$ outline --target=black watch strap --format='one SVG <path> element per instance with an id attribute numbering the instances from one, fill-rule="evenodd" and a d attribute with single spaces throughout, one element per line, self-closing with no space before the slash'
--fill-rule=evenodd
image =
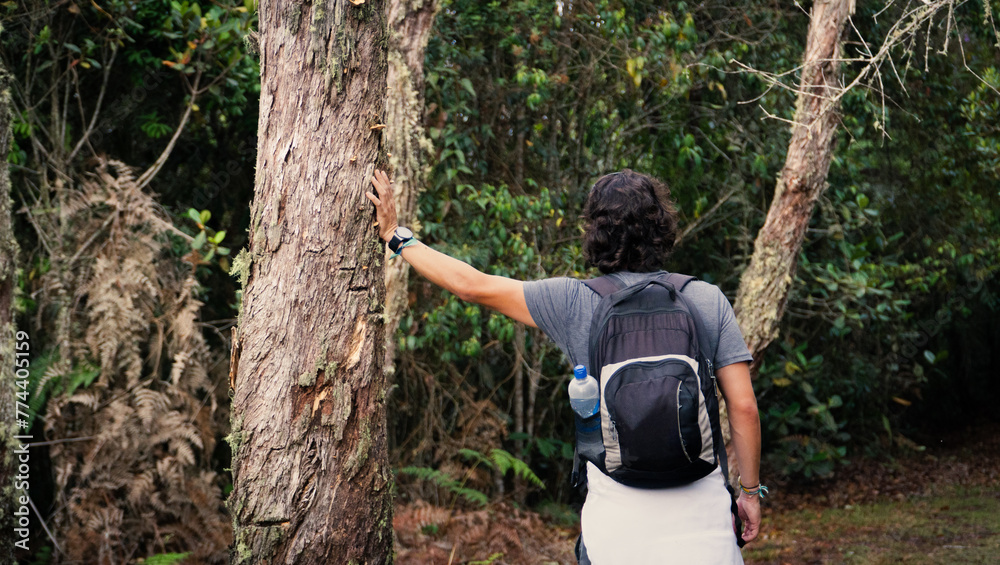
<path id="1" fill-rule="evenodd" d="M 394 253 L 398 253 L 402 245 L 408 241 L 413 239 L 413 235 L 412 231 L 404 227 L 397 227 L 393 235 L 387 243 L 388 248 Z"/>

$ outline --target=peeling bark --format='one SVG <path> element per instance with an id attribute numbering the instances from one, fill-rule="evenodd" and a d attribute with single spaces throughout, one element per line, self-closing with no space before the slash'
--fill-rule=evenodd
<path id="1" fill-rule="evenodd" d="M 834 136 L 838 124 L 837 105 L 830 102 L 841 86 L 838 74 L 841 42 L 847 20 L 854 11 L 854 0 L 817 0 L 812 7 L 792 135 L 784 166 L 777 180 L 774 197 L 764 225 L 758 233 L 750 263 L 742 275 L 734 308 L 737 319 L 754 360 L 751 364 L 751 375 L 756 378 L 764 350 L 777 336 L 805 232 L 817 200 L 826 187 L 826 179 L 832 156 Z M 739 476 L 739 466 L 732 446 L 725 403 L 720 401 L 722 427 L 728 454 L 730 481 Z"/>
<path id="2" fill-rule="evenodd" d="M 777 181 L 774 197 L 764 225 L 757 236 L 751 261 L 741 278 L 735 306 L 736 315 L 753 358 L 752 373 L 756 376 L 764 349 L 777 337 L 779 325 L 796 268 L 798 254 L 816 201 L 825 188 L 838 121 L 837 106 L 830 102 L 842 86 L 838 76 L 841 39 L 846 23 L 854 8 L 854 0 L 817 1 L 813 4 L 792 135 L 784 166 Z"/>
<path id="3" fill-rule="evenodd" d="M 310 5 L 262 1 L 259 11 L 261 88 L 256 188 L 252 205 L 249 249 L 234 260 L 234 269 L 244 283 L 244 297 L 234 347 L 232 448 L 234 489 L 228 502 L 234 521 L 233 563 L 305 564 L 350 563 L 386 563 L 392 560 L 392 522 L 391 476 L 387 461 L 385 400 L 383 248 L 372 220 L 372 208 L 365 198 L 373 168 L 387 166 L 379 125 L 385 123 L 387 38 L 384 1 L 372 0 L 356 6 L 348 0 L 321 0 Z"/>
<path id="4" fill-rule="evenodd" d="M 17 526 L 16 518 L 13 513 L 23 506 L 17 501 L 27 493 L 15 488 L 19 459 L 14 452 L 21 444 L 13 436 L 28 432 L 16 427 L 16 406 L 15 366 L 16 328 L 13 305 L 14 290 L 16 283 L 16 263 L 18 248 L 12 229 L 10 183 L 7 156 L 9 151 L 11 131 L 10 96 L 9 86 L 10 76 L 0 63 L 0 157 L 0 251 L 0 477 L 3 487 L 0 492 L 0 555 L 13 562 L 15 554 L 15 543 L 19 538 L 14 531 Z"/>
<path id="5" fill-rule="evenodd" d="M 425 50 L 439 4 L 438 0 L 389 0 L 388 20 L 390 28 L 387 113 L 386 120 L 387 143 L 394 182 L 394 196 L 399 224 L 419 232 L 419 226 L 415 225 L 418 193 L 428 180 L 429 172 L 425 157 L 432 148 L 423 128 L 424 102 L 423 85 L 424 81 L 423 66 Z M 385 275 L 387 297 L 386 302 L 386 330 L 387 342 L 385 367 L 392 368 L 396 349 L 395 334 L 408 303 L 408 280 L 409 266 L 405 261 L 397 260 L 387 263 Z"/>

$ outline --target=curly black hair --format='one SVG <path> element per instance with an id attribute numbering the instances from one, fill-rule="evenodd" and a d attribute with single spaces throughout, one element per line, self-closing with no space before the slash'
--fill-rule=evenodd
<path id="1" fill-rule="evenodd" d="M 584 208 L 585 230 L 583 248 L 588 264 L 596 267 L 604 274 L 621 271 L 652 272 L 662 269 L 673 248 L 677 234 L 677 213 L 666 184 L 649 176 L 627 169 L 601 177 L 592 187 Z"/>

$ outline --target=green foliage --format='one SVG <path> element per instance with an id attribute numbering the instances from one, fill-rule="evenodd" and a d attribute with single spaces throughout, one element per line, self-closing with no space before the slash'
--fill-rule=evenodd
<path id="1" fill-rule="evenodd" d="M 668 267 L 718 284 L 733 297 L 785 156 L 787 124 L 763 119 L 755 101 L 779 118 L 792 119 L 795 94 L 769 85 L 755 74 L 733 73 L 732 60 L 777 73 L 800 65 L 807 18 L 802 12 L 753 3 L 736 12 L 729 6 L 605 1 L 556 9 L 527 1 L 499 5 L 454 0 L 445 2 L 427 51 L 427 122 L 434 145 L 432 183 L 419 199 L 422 240 L 489 273 L 528 280 L 548 276 L 590 277 L 579 246 L 580 212 L 589 184 L 602 173 L 630 166 L 668 181 L 688 233 Z M 926 401 L 932 391 L 943 391 L 960 365 L 954 354 L 956 333 L 968 326 L 984 331 L 978 345 L 986 350 L 996 306 L 999 233 L 996 182 L 1000 157 L 996 70 L 984 69 L 981 84 L 958 63 L 959 52 L 929 56 L 925 72 L 909 67 L 901 81 L 883 80 L 885 100 L 859 88 L 842 100 L 842 131 L 824 195 L 810 225 L 779 341 L 766 354 L 763 373 L 756 383 L 769 459 L 787 474 L 827 475 L 856 448 L 894 447 L 932 411 L 936 418 L 964 413 L 956 406 L 971 402 L 987 409 L 979 394 L 934 394 L 954 408 L 934 411 Z M 570 440 L 573 433 L 562 390 L 567 369 L 556 352 L 537 346 L 541 336 L 526 332 L 523 343 L 509 321 L 415 281 L 415 303 L 400 332 L 403 367 L 416 366 L 436 376 L 435 385 L 458 397 L 445 375 L 462 375 L 458 385 L 503 405 L 516 406 L 511 381 L 523 351 L 540 370 L 538 396 L 554 400 L 534 412 L 550 415 L 533 436 Z M 512 428 L 508 436 L 549 480 L 559 478 L 559 448 Z M 994 57 L 988 26 L 964 8 L 954 13 L 964 29 L 962 44 L 969 61 Z M 859 11 L 856 30 L 865 38 L 881 37 L 898 14 Z M 937 47 L 944 39 L 934 34 L 926 38 Z"/>
<path id="2" fill-rule="evenodd" d="M 167 553 L 159 554 L 146 558 L 141 559 L 137 562 L 143 565 L 173 565 L 182 561 L 190 555 L 190 551 L 185 553 Z"/>
<path id="3" fill-rule="evenodd" d="M 987 69 L 985 83 L 949 65 L 946 58 L 929 61 L 930 69 L 909 79 L 906 87 L 920 89 L 923 96 L 906 100 L 905 111 L 882 112 L 878 102 L 858 91 L 846 96 L 843 105 L 845 135 L 837 148 L 826 191 L 807 236 L 782 332 L 784 343 L 768 352 L 767 362 L 756 385 L 764 417 L 766 445 L 772 464 L 788 473 L 825 474 L 852 448 L 864 446 L 866 450 L 915 445 L 904 434 L 928 429 L 928 422 L 958 421 L 986 413 L 989 398 L 996 398 L 996 388 L 978 376 L 966 382 L 954 377 L 961 370 L 951 354 L 959 334 L 969 336 L 969 328 L 980 328 L 982 340 L 970 336 L 962 347 L 977 347 L 990 359 L 989 336 L 997 307 L 995 282 L 1000 248 L 996 185 L 989 155 L 999 133 L 989 118 L 998 100 L 989 83 L 996 76 Z M 899 84 L 886 84 L 888 99 L 905 97 Z M 795 361 L 806 357 L 825 360 L 817 368 Z M 884 126 L 894 140 L 878 139 Z M 827 404 L 834 397 L 840 409 Z"/>
<path id="4" fill-rule="evenodd" d="M 542 189 L 537 197 L 513 194 L 508 187 L 485 185 L 477 189 L 467 185 L 458 185 L 455 190 L 461 197 L 450 201 L 448 208 L 436 217 L 425 217 L 422 223 L 424 237 L 431 239 L 445 231 L 446 223 L 465 217 L 462 243 L 441 245 L 442 250 L 491 274 L 526 279 L 535 278 L 542 273 L 538 264 L 541 260 L 537 247 L 542 223 L 553 218 L 561 219 L 562 213 L 555 210 L 548 190 Z M 495 314 L 485 314 L 479 306 L 463 303 L 452 295 L 443 294 L 437 307 L 423 314 L 425 322 L 421 335 L 408 332 L 414 321 L 412 317 L 404 320 L 401 348 L 409 350 L 431 348 L 438 352 L 442 361 L 449 362 L 479 355 L 483 343 L 495 339 L 510 344 L 514 336 L 514 321 Z"/>
<path id="5" fill-rule="evenodd" d="M 53 547 L 49 545 L 43 545 L 35 552 L 29 565 L 49 565 L 52 559 Z"/>
<path id="6" fill-rule="evenodd" d="M 966 120 L 965 132 L 969 139 L 969 144 L 978 157 L 976 161 L 979 172 L 989 178 L 1000 179 L 1000 128 L 1000 98 L 997 94 L 1000 89 L 1000 71 L 995 67 L 988 67 L 983 74 L 981 84 L 967 95 L 960 107 L 961 115 Z"/>
<path id="7" fill-rule="evenodd" d="M 218 255 L 219 264 L 223 271 L 228 272 L 229 268 L 228 260 L 224 258 L 230 254 L 230 249 L 220 245 L 227 235 L 225 230 L 214 230 L 208 227 L 207 223 L 211 218 L 211 212 L 207 210 L 198 211 L 190 207 L 187 212 L 187 217 L 194 222 L 199 230 L 190 243 L 191 250 L 197 253 L 199 257 L 198 262 L 210 263 Z"/>
<path id="8" fill-rule="evenodd" d="M 460 449 L 457 454 L 471 462 L 472 466 L 464 471 L 462 480 L 457 480 L 443 471 L 427 467 L 409 466 L 398 469 L 396 474 L 409 475 L 421 480 L 430 482 L 439 488 L 451 493 L 456 500 L 460 497 L 468 503 L 484 508 L 490 500 L 487 493 L 467 485 L 478 467 L 482 466 L 501 477 L 512 471 L 514 476 L 525 480 L 537 487 L 544 489 L 545 485 L 526 463 L 508 452 L 494 447 L 488 455 L 472 449 Z"/>
<path id="9" fill-rule="evenodd" d="M 71 366 L 68 362 L 60 360 L 53 349 L 32 360 L 29 367 L 28 388 L 28 404 L 29 408 L 28 429 L 32 427 L 38 415 L 43 412 L 50 398 L 57 395 L 66 397 L 70 397 L 79 389 L 89 387 L 97 378 L 100 374 L 100 368 L 87 360 Z"/>
<path id="10" fill-rule="evenodd" d="M 602 174 L 629 166 L 669 181 L 684 223 L 699 221 L 712 228 L 708 236 L 689 236 L 671 268 L 735 288 L 740 260 L 748 255 L 753 241 L 745 236 L 760 224 L 749 204 L 771 186 L 787 141 L 779 128 L 762 128 L 741 99 L 759 95 L 765 88 L 752 78 L 725 73 L 730 59 L 755 56 L 747 41 L 759 42 L 758 52 L 798 58 L 801 52 L 784 35 L 783 14 L 765 5 L 748 8 L 756 24 L 747 29 L 744 11 L 720 3 L 704 6 L 605 1 L 554 6 L 525 0 L 504 4 L 452 0 L 443 3 L 426 53 L 426 124 L 434 146 L 430 186 L 418 198 L 421 240 L 490 274 L 527 280 L 552 276 L 591 277 L 580 246 L 582 207 L 590 184 Z M 401 384 L 395 435 L 414 442 L 413 430 L 432 430 L 455 434 L 460 398 L 486 399 L 508 408 L 508 438 L 548 483 L 563 484 L 572 447 L 572 417 L 564 391 L 568 366 L 541 332 L 520 332 L 512 321 L 425 285 L 413 278 L 415 300 L 399 328 L 399 383 L 426 383 L 423 387 Z M 527 359 L 537 385 L 536 405 L 526 404 L 523 410 L 547 416 L 531 436 L 553 440 L 531 440 L 516 424 L 514 386 L 519 359 Z M 430 417 L 408 408 L 438 398 L 446 399 L 434 425 L 426 424 Z M 434 461 L 436 456 L 423 449 L 403 456 Z"/>
<path id="11" fill-rule="evenodd" d="M 756 386 L 760 404 L 767 407 L 762 419 L 768 437 L 775 438 L 776 442 L 765 450 L 767 457 L 778 470 L 786 474 L 802 474 L 809 478 L 814 475 L 824 477 L 833 473 L 836 463 L 846 456 L 846 448 L 842 445 L 851 437 L 845 430 L 847 415 L 842 409 L 844 399 L 837 393 L 826 395 L 826 391 L 837 388 L 823 383 L 826 365 L 821 354 L 807 359 L 804 353 L 807 344 L 792 348 L 786 341 L 783 345 L 784 353 L 775 364 L 767 363 L 762 365 Z"/>
<path id="12" fill-rule="evenodd" d="M 451 493 L 457 497 L 461 497 L 469 503 L 480 507 L 484 507 L 488 504 L 489 500 L 488 496 L 484 493 L 475 489 L 466 487 L 464 481 L 457 481 L 441 471 L 425 467 L 409 467 L 399 468 L 396 474 L 410 475 L 422 480 L 431 482 L 437 486 Z"/>
<path id="13" fill-rule="evenodd" d="M 12 170 L 15 201 L 49 206 L 50 194 L 31 188 L 46 185 L 35 173 L 52 168 L 73 179 L 77 170 L 90 168 L 96 155 L 126 158 L 132 166 L 146 168 L 155 161 L 182 123 L 185 127 L 166 168 L 172 173 L 158 175 L 153 185 L 160 194 L 170 194 L 165 203 L 171 209 L 184 210 L 194 203 L 200 210 L 208 204 L 235 234 L 245 208 L 220 198 L 222 189 L 238 200 L 248 201 L 252 183 L 259 68 L 254 58 L 245 56 L 243 40 L 257 22 L 254 2 L 233 0 L 217 3 L 156 1 L 136 3 L 114 0 L 104 3 L 75 5 L 66 10 L 49 10 L 33 2 L 5 6 L 4 34 L 0 38 L 7 68 L 15 78 L 13 135 L 8 161 L 18 166 Z M 181 120 L 190 108 L 188 121 Z M 49 96 L 56 91 L 67 96 Z M 240 209 L 234 216 L 229 207 Z M 67 72 L 52 73 L 54 67 Z"/>
<path id="14" fill-rule="evenodd" d="M 553 459 L 572 460 L 574 452 L 574 445 L 572 441 L 566 441 L 556 438 L 544 438 L 536 437 L 523 433 L 513 433 L 508 436 L 511 441 L 521 441 L 526 442 L 524 450 L 527 453 L 533 451 L 537 451 L 540 456 L 545 459 Z"/>
<path id="15" fill-rule="evenodd" d="M 160 122 L 160 118 L 155 110 L 140 117 L 140 129 L 149 137 L 153 139 L 158 139 L 173 133 L 173 128 Z"/>
<path id="16" fill-rule="evenodd" d="M 497 561 L 502 559 L 504 554 L 502 552 L 498 552 L 492 554 L 484 560 L 469 561 L 469 565 L 491 565 Z"/>
<path id="17" fill-rule="evenodd" d="M 503 476 L 512 470 L 515 476 L 526 480 L 537 487 L 544 489 L 545 485 L 525 463 L 508 452 L 501 449 L 491 449 L 489 457 L 473 449 L 460 449 L 459 454 L 468 459 L 474 461 L 475 465 L 484 465 Z"/>

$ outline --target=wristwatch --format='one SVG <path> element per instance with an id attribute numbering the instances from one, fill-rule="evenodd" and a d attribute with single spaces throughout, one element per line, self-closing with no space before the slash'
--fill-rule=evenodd
<path id="1" fill-rule="evenodd" d="M 402 246 L 407 242 L 413 239 L 414 235 L 410 229 L 403 227 L 397 227 L 393 234 L 393 235 L 387 243 L 388 248 L 394 253 L 398 253 Z"/>

